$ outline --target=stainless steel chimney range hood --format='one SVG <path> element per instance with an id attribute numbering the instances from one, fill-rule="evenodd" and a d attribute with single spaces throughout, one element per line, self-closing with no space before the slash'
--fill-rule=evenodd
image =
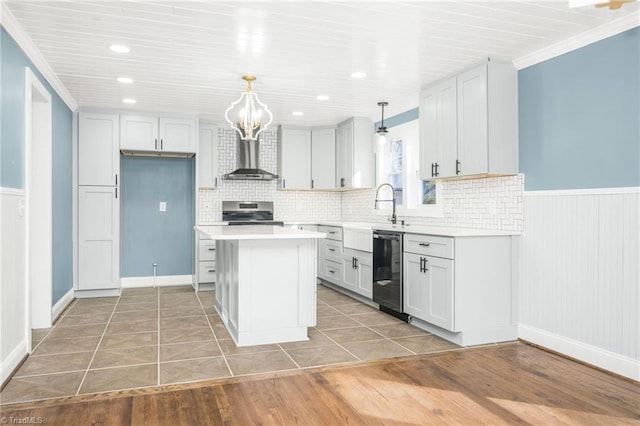
<path id="1" fill-rule="evenodd" d="M 278 178 L 278 175 L 266 171 L 259 168 L 259 138 L 256 140 L 242 140 L 238 134 L 236 143 L 237 149 L 238 168 L 230 173 L 223 175 L 223 179 L 236 180 L 273 180 Z"/>

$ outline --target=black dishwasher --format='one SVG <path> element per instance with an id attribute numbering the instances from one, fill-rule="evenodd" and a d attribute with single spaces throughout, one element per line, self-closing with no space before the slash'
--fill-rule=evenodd
<path id="1" fill-rule="evenodd" d="M 396 317 L 404 321 L 408 321 L 408 315 L 403 312 L 403 288 L 402 269 L 403 265 L 402 252 L 402 233 L 389 231 L 373 230 L 373 302 L 380 304 L 380 310 Z"/>

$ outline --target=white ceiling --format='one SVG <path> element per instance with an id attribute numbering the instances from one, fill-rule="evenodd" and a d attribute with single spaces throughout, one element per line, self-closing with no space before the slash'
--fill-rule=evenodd
<path id="1" fill-rule="evenodd" d="M 420 87 L 489 58 L 512 60 L 639 10 L 640 3 L 629 4 L 616 11 L 586 7 L 569 9 L 568 2 L 530 1 L 459 2 L 455 1 L 298 2 L 144 1 L 125 2 L 105 1 L 27 1 L 5 0 L 7 6 L 81 108 L 111 108 L 122 110 L 191 114 L 216 122 L 224 122 L 224 111 L 246 86 L 240 77 L 248 72 L 258 76 L 253 88 L 274 113 L 274 122 L 295 125 L 319 125 L 334 124 L 351 116 L 367 116 L 378 121 L 380 112 L 377 101 L 389 101 L 386 117 L 417 107 Z M 127 54 L 112 53 L 108 47 L 113 44 L 125 44 L 132 50 Z M 117 76 L 128 76 L 136 81 L 129 86 L 116 82 Z M 366 71 L 367 77 L 358 81 L 350 77 L 353 71 Z M 133 107 L 121 103 L 124 97 L 136 98 L 137 102 Z M 330 101 L 317 101 L 316 95 L 329 95 Z M 292 111 L 304 111 L 303 117 L 292 116 Z"/>

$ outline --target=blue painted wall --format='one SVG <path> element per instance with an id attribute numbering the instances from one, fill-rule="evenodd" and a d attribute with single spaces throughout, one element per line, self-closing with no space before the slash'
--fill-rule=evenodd
<path id="1" fill-rule="evenodd" d="M 569 189 L 640 186 L 640 28 L 636 28 L 519 71 L 519 133 L 520 171 L 525 174 L 525 190 Z"/>
<path id="2" fill-rule="evenodd" d="M 52 159 L 53 237 L 53 278 L 53 300 L 54 304 L 73 287 L 72 240 L 72 112 L 48 83 L 9 34 L 2 28 L 0 34 L 0 150 L 0 186 L 9 188 L 24 189 L 24 157 L 25 153 L 24 138 L 25 119 L 24 114 L 25 101 L 24 97 L 25 75 L 25 68 L 29 67 L 52 96 L 52 129 L 53 133 L 52 148 L 53 154 Z"/>
<path id="3" fill-rule="evenodd" d="M 127 157 L 121 157 L 122 192 L 121 207 L 121 277 L 153 276 L 153 262 L 157 263 L 157 272 L 159 276 L 192 274 L 194 265 L 194 192 L 195 188 L 194 159 Z M 158 208 L 161 201 L 167 202 L 167 212 L 159 212 Z"/>

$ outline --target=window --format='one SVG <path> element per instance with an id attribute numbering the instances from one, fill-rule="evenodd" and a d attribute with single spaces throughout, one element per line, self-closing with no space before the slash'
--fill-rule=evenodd
<path id="1" fill-rule="evenodd" d="M 408 216 L 442 216 L 441 206 L 437 202 L 440 197 L 439 185 L 433 181 L 424 181 L 419 178 L 419 120 L 414 120 L 392 128 L 391 127 L 384 142 L 377 141 L 377 184 L 390 183 L 396 190 L 397 214 Z M 391 207 L 391 203 L 380 203 L 381 214 L 387 214 Z M 383 188 L 380 192 L 380 197 L 386 199 L 391 197 L 390 190 L 388 192 Z"/>

